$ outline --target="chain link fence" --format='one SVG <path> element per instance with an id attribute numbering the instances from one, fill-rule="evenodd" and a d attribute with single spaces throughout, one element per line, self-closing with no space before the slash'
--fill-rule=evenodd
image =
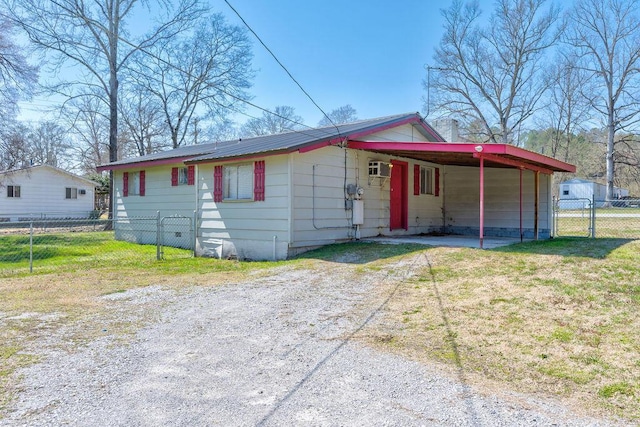
<path id="1" fill-rule="evenodd" d="M 164 216 L 109 219 L 107 214 L 84 217 L 49 217 L 45 215 L 22 216 L 13 220 L 0 214 L 0 218 L 7 218 L 0 221 L 0 277 L 27 272 L 52 270 L 63 264 L 82 268 L 107 262 L 134 263 L 144 260 L 160 260 L 193 257 L 195 242 L 194 218 L 182 216 Z"/>
<path id="2" fill-rule="evenodd" d="M 599 201 L 592 199 L 554 199 L 554 235 L 558 237 L 570 236 L 572 237 L 615 238 L 640 239 L 640 199 L 627 198 L 614 200 L 609 202 Z"/>

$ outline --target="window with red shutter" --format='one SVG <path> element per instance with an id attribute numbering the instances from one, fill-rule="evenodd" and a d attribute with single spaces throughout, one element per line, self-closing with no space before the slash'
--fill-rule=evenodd
<path id="1" fill-rule="evenodd" d="M 128 184 L 129 178 L 128 180 L 129 176 L 128 172 L 124 172 L 123 175 L 122 193 L 123 197 L 127 197 L 128 195 L 128 188 L 129 182 Z"/>
<path id="2" fill-rule="evenodd" d="M 434 196 L 438 197 L 439 196 L 440 178 L 440 170 L 439 168 L 435 168 L 434 189 Z"/>
<path id="3" fill-rule="evenodd" d="M 173 167 L 171 173 L 171 186 L 178 186 L 178 182 L 179 168 L 177 167 Z"/>
<path id="4" fill-rule="evenodd" d="M 254 165 L 254 201 L 265 201 L 265 161 L 256 161 Z"/>
<path id="5" fill-rule="evenodd" d="M 214 166 L 214 192 L 213 194 L 214 198 L 214 202 L 221 202 L 223 198 L 223 166 Z"/>
<path id="6" fill-rule="evenodd" d="M 420 165 L 415 164 L 417 165 L 414 165 L 414 190 L 413 194 L 416 195 L 420 195 Z"/>

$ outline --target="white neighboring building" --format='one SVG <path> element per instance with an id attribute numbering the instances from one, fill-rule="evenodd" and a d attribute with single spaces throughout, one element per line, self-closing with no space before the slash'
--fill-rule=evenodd
<path id="1" fill-rule="evenodd" d="M 585 199 L 591 200 L 595 200 L 596 206 L 602 206 L 606 199 L 606 186 L 592 181 L 576 178 L 560 183 L 559 200 L 559 206 L 563 209 L 573 209 L 582 207 L 589 204 Z M 614 187 L 613 199 L 618 199 L 629 196 L 629 191 L 618 187 Z"/>
<path id="2" fill-rule="evenodd" d="M 26 168 L 0 172 L 0 221 L 14 221 L 30 217 L 87 218 L 94 209 L 95 191 L 97 183 L 49 165 L 41 165 Z"/>

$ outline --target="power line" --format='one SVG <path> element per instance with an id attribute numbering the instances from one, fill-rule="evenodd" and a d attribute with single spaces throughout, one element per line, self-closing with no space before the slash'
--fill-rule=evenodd
<path id="1" fill-rule="evenodd" d="M 336 124 L 331 119 L 325 112 L 315 101 L 311 96 L 294 77 L 289 71 L 276 56 L 273 52 L 258 35 L 233 6 L 229 2 L 228 0 L 224 0 L 229 7 L 238 17 L 249 30 L 269 53 L 280 66 L 287 74 L 291 79 L 309 99 L 336 129 L 340 136 L 340 131 Z"/>

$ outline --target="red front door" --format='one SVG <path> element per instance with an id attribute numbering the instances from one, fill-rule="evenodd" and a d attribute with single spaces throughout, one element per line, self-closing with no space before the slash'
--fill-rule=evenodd
<path id="1" fill-rule="evenodd" d="M 392 161 L 392 165 L 390 187 L 390 230 L 399 229 L 408 229 L 408 163 L 396 161 Z"/>

